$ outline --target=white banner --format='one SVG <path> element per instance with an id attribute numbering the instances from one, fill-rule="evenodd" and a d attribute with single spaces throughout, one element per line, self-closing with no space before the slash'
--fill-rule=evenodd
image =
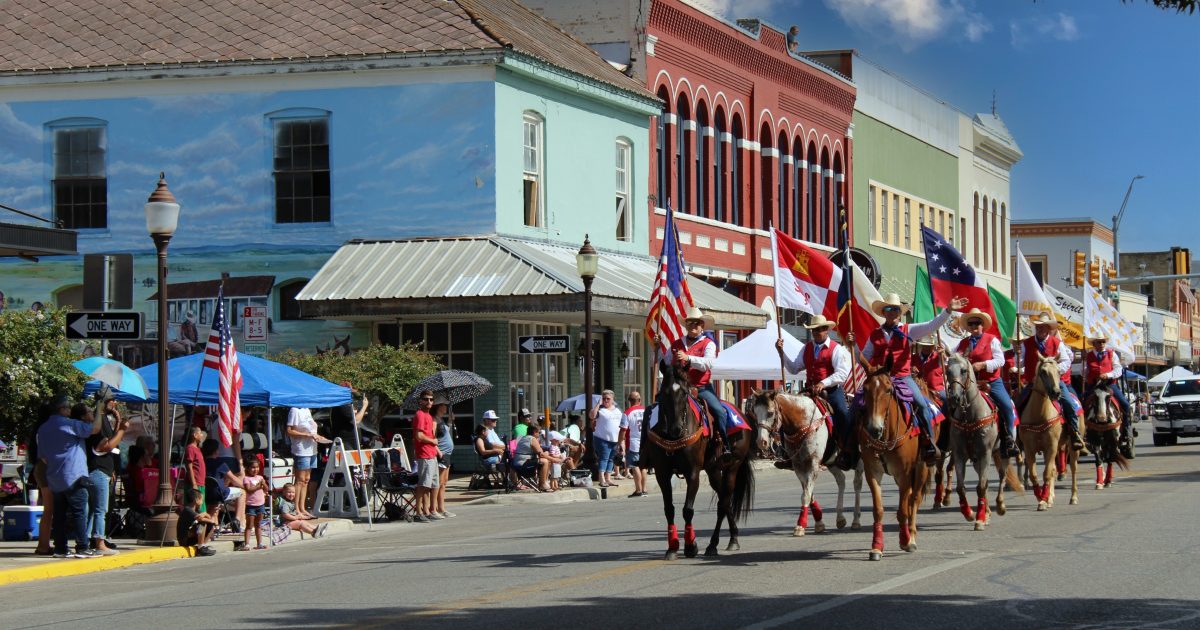
<path id="1" fill-rule="evenodd" d="M 1044 288 L 1045 295 L 1051 300 L 1053 307 L 1053 312 L 1060 325 L 1059 336 L 1073 348 L 1084 350 L 1083 329 L 1083 316 L 1084 308 L 1081 302 L 1047 284 Z"/>
<path id="2" fill-rule="evenodd" d="M 1043 291 L 1042 287 L 1033 274 L 1018 245 L 1016 252 L 1017 266 L 1017 311 L 1019 315 L 1035 315 L 1041 313 L 1053 313 L 1052 304 Z"/>
<path id="3" fill-rule="evenodd" d="M 1140 341 L 1140 332 L 1137 326 L 1127 320 L 1089 284 L 1084 287 L 1084 328 L 1088 337 L 1104 335 L 1107 339 L 1109 346 L 1121 354 L 1123 358 L 1128 364 L 1135 359 L 1134 346 Z"/>

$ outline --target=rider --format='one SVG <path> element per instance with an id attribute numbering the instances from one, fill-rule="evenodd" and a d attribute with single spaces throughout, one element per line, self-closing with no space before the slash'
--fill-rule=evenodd
<path id="1" fill-rule="evenodd" d="M 852 432 L 843 385 L 849 377 L 851 366 L 851 357 L 846 348 L 829 338 L 829 332 L 835 323 L 818 314 L 812 317 L 810 323 L 804 326 L 811 331 L 812 337 L 795 357 L 790 359 L 784 353 L 782 338 L 776 341 L 777 352 L 784 361 L 789 372 L 796 373 L 806 369 L 806 387 L 816 396 L 823 394 L 832 408 L 833 424 L 836 442 L 841 446 L 836 464 L 845 470 L 853 470 L 857 462 L 857 448 L 851 448 Z"/>
<path id="2" fill-rule="evenodd" d="M 890 358 L 892 379 L 903 380 L 912 393 L 914 414 L 919 428 L 925 437 L 923 457 L 929 465 L 940 459 L 940 452 L 933 438 L 932 425 L 933 414 L 928 401 L 917 387 L 911 375 L 912 367 L 912 337 L 920 338 L 936 332 L 950 317 L 953 312 L 967 306 L 967 298 L 953 298 L 949 306 L 928 322 L 909 324 L 900 323 L 901 316 L 911 308 L 902 302 L 897 294 L 887 294 L 886 299 L 873 301 L 870 309 L 885 320 L 881 327 L 872 332 L 860 357 L 871 367 L 885 366 Z M 847 334 L 847 343 L 854 343 L 854 334 Z"/>
<path id="3" fill-rule="evenodd" d="M 926 384 L 930 392 L 937 397 L 940 403 L 944 405 L 946 397 L 944 372 L 939 344 L 932 334 L 915 341 L 916 351 L 914 358 L 918 374 Z"/>
<path id="4" fill-rule="evenodd" d="M 1122 417 L 1120 447 L 1123 455 L 1129 458 L 1129 436 L 1130 406 L 1123 393 L 1118 380 L 1123 374 L 1123 367 L 1117 354 L 1110 349 L 1106 348 L 1107 337 L 1102 333 L 1090 338 L 1092 349 L 1085 357 L 1086 382 L 1085 387 L 1085 399 L 1089 397 L 1092 391 L 1102 378 L 1110 380 L 1109 389 L 1121 409 Z"/>
<path id="5" fill-rule="evenodd" d="M 987 388 L 1004 423 L 1004 430 L 1001 434 L 1001 450 L 1005 457 L 1012 457 L 1018 454 L 1015 444 L 1015 418 L 1013 404 L 1006 387 L 1001 373 L 1006 363 L 1002 346 L 998 337 L 984 331 L 992 325 L 991 315 L 973 307 L 971 311 L 961 316 L 970 335 L 960 341 L 957 352 L 968 359 L 975 371 L 977 380 L 981 387 Z"/>
<path id="6" fill-rule="evenodd" d="M 1018 407 L 1023 408 L 1028 400 L 1039 361 L 1044 357 L 1055 357 L 1061 377 L 1059 402 L 1073 434 L 1072 438 L 1073 446 L 1077 451 L 1083 448 L 1077 412 L 1078 398 L 1071 384 L 1071 367 L 1074 358 L 1072 349 L 1055 334 L 1060 326 L 1057 319 L 1049 313 L 1044 312 L 1030 317 L 1030 321 L 1035 327 L 1035 335 L 1022 341 L 1023 346 L 1023 368 L 1021 374 L 1022 389 L 1020 394 Z"/>
<path id="7" fill-rule="evenodd" d="M 727 457 L 731 456 L 730 441 L 725 429 L 730 420 L 726 409 L 717 396 L 711 380 L 711 370 L 717 355 L 716 343 L 703 332 L 713 326 L 713 318 L 704 314 L 699 308 L 692 306 L 688 308 L 685 320 L 686 336 L 676 340 L 670 345 L 670 351 L 675 362 L 687 369 L 688 384 L 698 389 L 698 396 L 705 404 L 713 420 L 714 428 L 720 436 L 724 451 L 723 455 Z"/>

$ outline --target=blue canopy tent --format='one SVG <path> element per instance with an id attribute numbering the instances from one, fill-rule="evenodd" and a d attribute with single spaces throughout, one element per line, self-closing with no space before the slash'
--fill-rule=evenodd
<path id="1" fill-rule="evenodd" d="M 1147 377 L 1127 368 L 1125 368 L 1123 373 L 1123 377 L 1127 379 L 1139 381 L 1143 381 L 1147 380 Z"/>

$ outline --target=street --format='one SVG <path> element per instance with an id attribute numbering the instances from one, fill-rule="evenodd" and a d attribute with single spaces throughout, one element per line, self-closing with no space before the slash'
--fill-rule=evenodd
<path id="1" fill-rule="evenodd" d="M 384 524 L 313 543 L 288 545 L 269 552 L 232 553 L 5 587 L 0 628 L 156 628 L 173 625 L 208 628 L 316 627 L 657 627 L 821 627 L 984 628 L 1194 628 L 1200 626 L 1200 556 L 1195 545 L 1195 524 L 1200 518 L 1200 443 L 1191 440 L 1170 449 L 1149 447 L 1149 432 L 1143 429 L 1133 470 L 1119 475 L 1112 488 L 1095 491 L 1090 457 L 1081 468 L 1080 504 L 1068 506 L 1069 492 L 1060 481 L 1056 506 L 1038 514 L 1032 494 L 1008 495 L 1009 512 L 978 533 L 953 509 L 930 510 L 928 498 L 920 515 L 919 552 L 899 552 L 892 514 L 887 515 L 885 558 L 880 562 L 867 562 L 871 517 L 866 493 L 862 529 L 835 531 L 832 477 L 822 474 L 818 497 L 826 512 L 827 534 L 792 537 L 799 486 L 789 471 L 758 470 L 755 510 L 740 535 L 741 550 L 710 559 L 661 560 L 666 540 L 659 495 L 629 500 L 630 481 L 623 482 L 615 499 L 564 504 L 461 506 L 456 518 L 433 524 Z M 699 494 L 697 518 L 702 551 L 715 519 L 707 487 Z M 887 504 L 894 507 L 894 484 L 886 480 Z"/>

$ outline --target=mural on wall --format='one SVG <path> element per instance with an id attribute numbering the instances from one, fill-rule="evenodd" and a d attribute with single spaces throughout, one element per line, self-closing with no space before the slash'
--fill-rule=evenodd
<path id="1" fill-rule="evenodd" d="M 5 204 L 49 218 L 52 214 L 53 129 L 75 125 L 103 125 L 103 173 L 107 180 L 107 229 L 80 231 L 80 251 L 120 252 L 150 249 L 142 207 L 162 170 L 183 209 L 172 249 L 253 244 L 334 245 L 352 238 L 400 238 L 432 234 L 486 234 L 495 226 L 494 154 L 494 85 L 488 81 L 255 93 L 204 93 L 133 98 L 0 103 L 0 197 Z M 323 223 L 276 223 L 274 186 L 275 126 L 279 120 L 327 116 L 331 220 Z"/>

